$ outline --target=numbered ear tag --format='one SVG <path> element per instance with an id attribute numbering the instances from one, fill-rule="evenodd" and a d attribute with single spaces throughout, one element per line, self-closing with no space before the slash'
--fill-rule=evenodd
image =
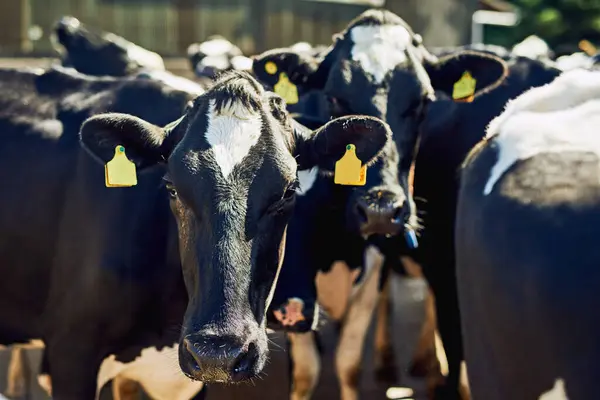
<path id="1" fill-rule="evenodd" d="M 136 165 L 128 159 L 125 154 L 125 148 L 119 144 L 115 149 L 115 154 L 112 160 L 105 165 L 105 181 L 106 187 L 129 187 L 137 185 Z"/>
<path id="2" fill-rule="evenodd" d="M 416 234 L 413 229 L 407 226 L 405 226 L 405 239 L 407 244 L 410 249 L 416 249 L 418 246 L 418 242 Z"/>
<path id="3" fill-rule="evenodd" d="M 476 81 L 471 75 L 469 71 L 466 71 L 458 81 L 454 84 L 453 91 L 453 100 L 460 102 L 472 102 L 474 98 L 475 91 L 476 85 Z"/>
<path id="4" fill-rule="evenodd" d="M 295 104 L 299 102 L 297 88 L 289 79 L 286 73 L 281 72 L 279 77 L 279 81 L 274 85 L 274 91 L 285 100 L 287 104 Z"/>
<path id="5" fill-rule="evenodd" d="M 357 158 L 355 150 L 355 145 L 349 143 L 346 147 L 346 151 L 343 157 L 335 163 L 334 184 L 347 185 L 362 186 L 366 184 L 366 165 L 362 165 L 361 161 Z"/>

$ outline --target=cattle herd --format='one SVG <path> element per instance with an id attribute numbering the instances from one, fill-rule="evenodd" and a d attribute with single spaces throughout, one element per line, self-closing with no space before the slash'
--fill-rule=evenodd
<path id="1" fill-rule="evenodd" d="M 392 273 L 425 278 L 429 286 L 426 319 L 408 372 L 426 379 L 430 399 L 594 399 L 597 391 L 600 321 L 593 308 L 600 289 L 600 246 L 593 245 L 600 232 L 600 141 L 593 126 L 600 126 L 600 77 L 594 55 L 580 53 L 556 59 L 542 40 L 533 36 L 511 49 L 486 44 L 430 49 L 402 18 L 388 11 L 374 8 L 359 15 L 325 47 L 301 43 L 248 57 L 221 36 L 189 47 L 188 58 L 197 78 L 191 81 L 166 71 L 162 57 L 113 34 L 94 30 L 72 17 L 64 17 L 55 24 L 53 40 L 61 61 L 47 68 L 0 69 L 0 204 L 0 345 L 20 345 L 38 339 L 44 346 L 39 382 L 57 400 L 94 399 L 105 382 L 115 379 L 115 399 L 128 399 L 127 385 L 137 384 L 156 400 L 201 399 L 213 385 L 248 381 L 260 376 L 268 357 L 267 329 L 285 330 L 289 343 L 291 400 L 310 399 L 320 374 L 319 331 L 324 316 L 339 327 L 335 364 L 342 400 L 357 400 L 363 344 L 372 316 L 377 313 L 376 375 L 392 384 L 396 367 L 391 346 L 388 276 Z M 121 150 L 136 167 L 137 185 L 125 188 L 107 187 L 105 166 L 115 155 Z M 365 185 L 335 184 L 336 165 L 351 144 L 367 172 Z M 438 332 L 447 361 L 447 373 L 442 374 L 435 343 Z M 176 358 L 182 374 L 160 373 Z"/>

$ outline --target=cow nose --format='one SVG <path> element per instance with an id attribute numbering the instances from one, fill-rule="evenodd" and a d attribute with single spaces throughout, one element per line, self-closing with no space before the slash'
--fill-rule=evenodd
<path id="1" fill-rule="evenodd" d="M 250 379 L 254 376 L 258 359 L 258 351 L 255 342 L 243 345 L 236 337 L 228 336 L 189 334 L 183 340 L 184 351 L 181 355 L 180 362 L 182 369 L 189 377 L 206 382 L 238 382 Z"/>
<path id="2" fill-rule="evenodd" d="M 404 224 L 405 215 L 408 212 L 405 208 L 405 202 L 403 198 L 391 192 L 379 192 L 360 197 L 357 201 L 356 206 L 356 215 L 361 233 L 364 235 L 378 234 L 383 235 L 394 235 L 399 233 Z"/>

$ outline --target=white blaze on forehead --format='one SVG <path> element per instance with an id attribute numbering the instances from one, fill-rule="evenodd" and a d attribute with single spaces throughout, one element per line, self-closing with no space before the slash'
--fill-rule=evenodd
<path id="1" fill-rule="evenodd" d="M 597 128 L 600 124 L 600 71 L 573 70 L 560 76 L 553 82 L 544 86 L 532 89 L 509 103 L 504 112 L 490 123 L 487 133 L 488 138 L 497 135 L 494 140 L 498 148 L 498 160 L 492 168 L 484 190 L 485 195 L 489 194 L 498 180 L 516 161 L 528 159 L 540 153 L 572 151 L 591 151 L 600 155 L 600 136 L 597 132 Z"/>
<path id="2" fill-rule="evenodd" d="M 407 29 L 400 25 L 363 25 L 352 28 L 350 32 L 352 42 L 354 43 L 351 53 L 352 59 L 360 63 L 364 71 L 372 75 L 377 83 L 381 83 L 386 75 L 391 71 L 399 64 L 407 61 L 407 56 L 405 52 L 411 42 L 411 36 Z"/>
<path id="3" fill-rule="evenodd" d="M 311 189 L 315 182 L 318 174 L 318 168 L 316 167 L 310 168 L 312 169 L 298 171 L 299 188 L 297 192 L 298 195 L 304 195 Z"/>
<path id="4" fill-rule="evenodd" d="M 248 108 L 238 101 L 234 99 L 217 112 L 214 100 L 210 100 L 207 114 L 208 120 L 207 129 L 205 136 L 213 151 L 216 162 L 225 178 L 227 178 L 235 166 L 239 164 L 247 155 L 252 147 L 257 143 L 261 133 L 262 125 L 260 114 Z"/>

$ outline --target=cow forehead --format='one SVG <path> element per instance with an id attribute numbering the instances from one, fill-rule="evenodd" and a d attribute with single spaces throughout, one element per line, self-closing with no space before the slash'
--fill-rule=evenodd
<path id="1" fill-rule="evenodd" d="M 349 33 L 352 42 L 351 59 L 359 63 L 364 71 L 373 76 L 376 83 L 380 84 L 388 73 L 396 68 L 396 66 L 407 61 L 407 56 L 406 51 L 412 40 L 411 36 L 407 29 L 401 25 L 359 25 L 352 28 Z"/>
<path id="2" fill-rule="evenodd" d="M 207 115 L 207 125 L 205 137 L 213 153 L 217 165 L 226 180 L 236 165 L 240 164 L 245 157 L 250 153 L 251 148 L 257 144 L 262 132 L 262 120 L 261 115 L 258 111 L 246 106 L 235 99 L 230 100 L 217 110 L 215 100 L 211 99 L 208 106 Z"/>

